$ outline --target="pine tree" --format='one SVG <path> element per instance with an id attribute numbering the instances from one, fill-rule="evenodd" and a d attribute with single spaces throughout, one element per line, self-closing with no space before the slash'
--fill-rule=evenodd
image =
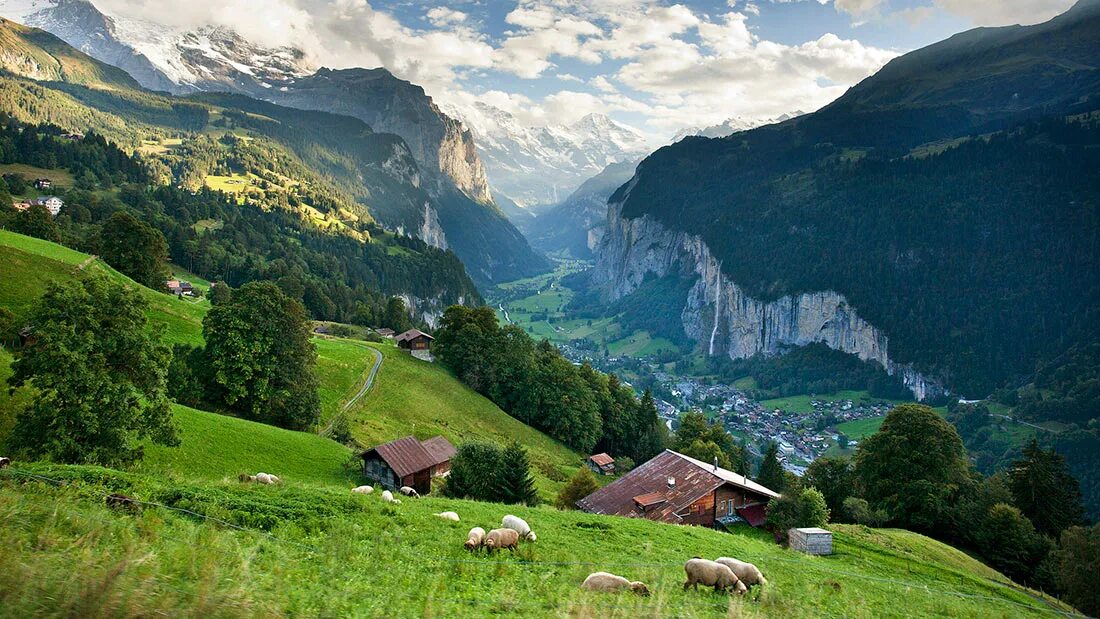
<path id="1" fill-rule="evenodd" d="M 782 466 L 778 459 L 778 448 L 775 442 L 770 442 L 766 450 L 757 472 L 757 482 L 776 492 L 783 492 L 785 485 L 785 478 Z"/>
<path id="2" fill-rule="evenodd" d="M 497 498 L 502 502 L 512 504 L 537 505 L 539 500 L 534 480 L 530 472 L 530 463 L 525 449 L 517 442 L 513 442 L 503 450 L 498 473 Z"/>
<path id="3" fill-rule="evenodd" d="M 1040 532 L 1056 537 L 1065 529 L 1083 522 L 1084 516 L 1079 482 L 1068 470 L 1064 457 L 1052 450 L 1046 451 L 1034 439 L 1023 450 L 1023 458 L 1015 463 L 1009 474 L 1009 486 L 1012 492 L 1015 504 Z"/>

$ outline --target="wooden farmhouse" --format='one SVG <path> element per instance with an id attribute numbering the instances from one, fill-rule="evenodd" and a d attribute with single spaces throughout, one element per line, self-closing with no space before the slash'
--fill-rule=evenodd
<path id="1" fill-rule="evenodd" d="M 606 453 L 600 453 L 587 457 L 586 464 L 595 474 L 609 475 L 615 473 L 615 461 Z"/>
<path id="2" fill-rule="evenodd" d="M 431 477 L 446 475 L 450 469 L 450 462 L 457 450 L 441 435 L 422 442 L 410 435 L 400 439 L 374 447 L 362 453 L 363 470 L 366 477 L 391 490 L 395 490 L 403 486 L 409 486 L 415 489 L 421 494 L 428 494 L 431 489 Z"/>
<path id="3" fill-rule="evenodd" d="M 662 522 L 713 527 L 717 525 L 744 522 L 757 527 L 764 524 L 767 503 L 779 494 L 741 475 L 670 450 L 664 452 L 576 503 L 581 510 L 589 513 L 648 519 Z"/>
<path id="4" fill-rule="evenodd" d="M 394 338 L 399 347 L 408 350 L 426 350 L 430 349 L 431 343 L 435 338 L 414 328 L 402 333 Z"/>

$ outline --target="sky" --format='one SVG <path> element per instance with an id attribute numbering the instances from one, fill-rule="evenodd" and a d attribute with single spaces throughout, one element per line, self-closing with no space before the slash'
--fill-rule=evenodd
<path id="1" fill-rule="evenodd" d="M 304 49 L 313 64 L 335 68 L 384 66 L 399 76 L 421 85 L 448 109 L 462 110 L 479 101 L 507 110 L 527 125 L 568 124 L 591 112 L 601 112 L 640 131 L 656 143 L 684 128 L 709 126 L 735 116 L 757 121 L 798 110 L 808 112 L 825 105 L 896 56 L 973 27 L 1039 23 L 1069 8 L 1074 0 L 694 0 L 677 3 L 658 0 L 455 0 L 447 3 L 400 0 L 197 0 L 169 4 L 158 0 L 94 0 L 104 11 L 184 27 L 212 24 L 231 26 L 248 38 L 267 45 L 291 45 Z"/>

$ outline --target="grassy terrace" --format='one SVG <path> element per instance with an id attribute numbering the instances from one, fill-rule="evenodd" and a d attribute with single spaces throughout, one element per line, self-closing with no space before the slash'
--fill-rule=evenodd
<path id="1" fill-rule="evenodd" d="M 282 487 L 242 485 L 235 481 L 198 484 L 92 468 L 36 465 L 0 472 L 0 511 L 8 524 L 0 530 L 8 567 L 0 573 L 5 609 L 15 616 L 46 613 L 72 615 L 296 616 L 439 617 L 480 616 L 535 617 L 977 617 L 1051 617 L 1053 603 L 1012 585 L 1001 576 L 958 550 L 909 532 L 834 525 L 836 555 L 816 558 L 783 549 L 760 531 L 739 529 L 732 533 L 570 512 L 428 498 L 387 506 L 375 495 L 363 496 L 288 474 Z M 770 581 L 759 600 L 721 596 L 705 590 L 683 592 L 683 561 L 693 556 L 735 556 L 758 563 Z M 539 534 L 539 541 L 493 557 L 466 554 L 461 545 L 469 526 L 494 526 L 506 512 L 524 517 Z M 271 536 L 215 526 L 193 516 L 154 506 L 136 515 L 104 507 L 103 495 L 110 490 L 269 532 Z M 646 582 L 654 594 L 649 598 L 581 592 L 578 587 L 588 572 L 608 570 Z M 19 470 L 65 481 L 64 487 L 26 480 Z M 450 523 L 431 516 L 442 509 L 459 512 L 463 522 Z"/>

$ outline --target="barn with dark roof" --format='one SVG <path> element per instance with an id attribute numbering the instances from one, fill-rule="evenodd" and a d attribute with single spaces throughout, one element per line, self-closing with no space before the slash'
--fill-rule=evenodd
<path id="1" fill-rule="evenodd" d="M 431 489 L 431 477 L 446 474 L 450 468 L 450 461 L 457 451 L 445 437 L 437 436 L 422 442 L 411 436 L 407 436 L 369 449 L 361 454 L 364 476 L 391 490 L 406 486 L 414 487 L 419 494 L 428 494 Z"/>
<path id="2" fill-rule="evenodd" d="M 678 524 L 690 524 L 710 527 L 742 521 L 757 526 L 763 525 L 767 503 L 780 495 L 742 475 L 670 450 L 666 450 L 612 483 L 578 501 L 576 505 L 585 512 L 647 519 Z"/>

